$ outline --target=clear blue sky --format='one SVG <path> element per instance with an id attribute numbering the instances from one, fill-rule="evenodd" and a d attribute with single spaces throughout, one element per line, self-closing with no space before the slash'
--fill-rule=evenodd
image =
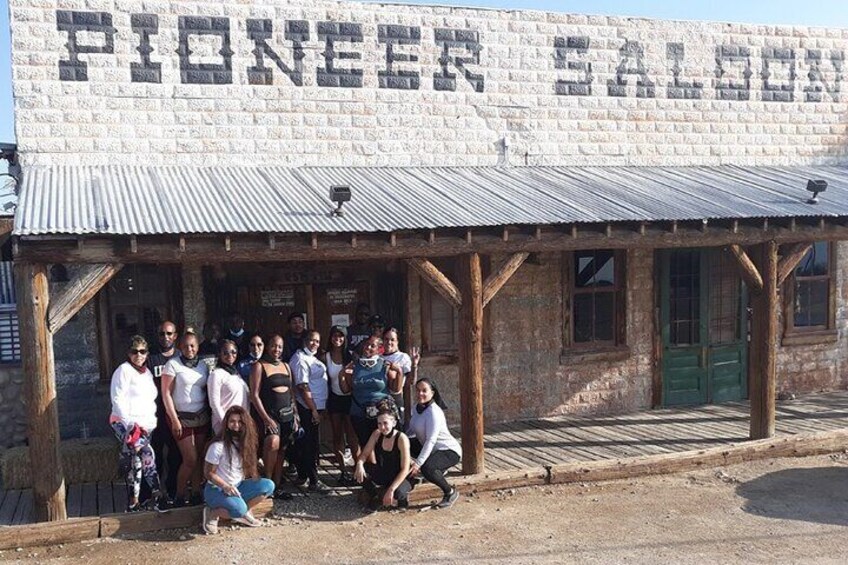
<path id="1" fill-rule="evenodd" d="M 792 0 L 557 0 L 442 0 L 437 2 L 422 0 L 407 0 L 407 3 L 475 6 L 517 9 L 531 9 L 562 12 L 638 16 L 665 19 L 704 20 L 780 24 L 791 24 L 848 27 L 848 0 L 818 0 L 812 1 Z M 11 93 L 10 44 L 7 0 L 0 0 L 0 142 L 14 142 L 13 109 Z"/>

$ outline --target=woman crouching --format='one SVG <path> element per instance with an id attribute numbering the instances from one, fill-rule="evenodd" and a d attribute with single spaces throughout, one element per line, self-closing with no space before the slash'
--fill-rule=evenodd
<path id="1" fill-rule="evenodd" d="M 404 509 L 408 507 L 408 496 L 413 487 L 406 478 L 410 468 L 410 443 L 408 437 L 396 428 L 398 421 L 397 409 L 390 398 L 377 404 L 377 428 L 372 434 L 357 459 L 354 477 L 357 482 L 363 485 L 371 500 L 368 506 L 368 510 L 375 510 L 381 507 L 391 507 L 396 503 L 398 508 Z M 366 463 L 373 452 L 377 464 Z M 385 488 L 382 497 L 379 496 L 379 488 Z"/>
<path id="2" fill-rule="evenodd" d="M 221 431 L 210 443 L 205 455 L 204 474 L 207 481 L 204 492 L 205 504 L 203 511 L 202 527 L 206 534 L 218 534 L 218 518 L 228 518 L 239 524 L 251 527 L 261 526 L 261 522 L 253 516 L 251 509 L 274 492 L 274 484 L 271 480 L 259 477 L 257 469 L 257 435 L 252 419 L 242 406 L 232 406 L 226 411 Z"/>

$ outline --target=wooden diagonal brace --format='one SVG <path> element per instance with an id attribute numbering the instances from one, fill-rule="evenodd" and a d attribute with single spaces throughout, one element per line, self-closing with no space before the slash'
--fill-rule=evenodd
<path id="1" fill-rule="evenodd" d="M 124 265 L 119 263 L 89 265 L 82 267 L 80 273 L 57 294 L 55 300 L 50 301 L 47 315 L 49 331 L 54 334 L 62 327 L 86 304 L 93 298 L 96 294 Z"/>
<path id="2" fill-rule="evenodd" d="M 513 255 L 503 264 L 497 272 L 489 275 L 485 281 L 483 287 L 483 305 L 484 307 L 489 303 L 529 256 L 528 252 L 521 252 Z"/>
<path id="3" fill-rule="evenodd" d="M 785 280 L 794 270 L 807 253 L 810 248 L 813 244 L 812 242 L 803 242 L 790 245 L 784 251 L 783 255 L 778 264 L 778 286 L 782 284 Z"/>
<path id="4" fill-rule="evenodd" d="M 456 309 L 460 308 L 462 304 L 462 299 L 460 291 L 455 284 L 434 265 L 429 260 L 418 258 L 407 259 L 408 265 L 414 269 L 432 288 L 448 301 L 451 306 Z"/>
<path id="5" fill-rule="evenodd" d="M 729 247 L 731 253 L 737 261 L 743 278 L 750 291 L 756 294 L 762 293 L 763 287 L 763 279 L 753 262 L 744 250 L 740 245 L 734 244 Z"/>

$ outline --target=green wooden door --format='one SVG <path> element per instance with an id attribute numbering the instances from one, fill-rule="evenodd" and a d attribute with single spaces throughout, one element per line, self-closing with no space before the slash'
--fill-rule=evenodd
<path id="1" fill-rule="evenodd" d="M 662 360 L 663 404 L 668 406 L 700 404 L 742 399 L 747 393 L 746 370 L 745 292 L 739 276 L 727 256 L 718 249 L 681 249 L 660 251 L 660 274 L 661 326 L 663 347 Z"/>

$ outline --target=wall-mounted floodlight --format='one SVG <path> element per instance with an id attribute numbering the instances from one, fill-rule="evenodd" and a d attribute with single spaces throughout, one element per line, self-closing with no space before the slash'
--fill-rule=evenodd
<path id="1" fill-rule="evenodd" d="M 807 184 L 806 190 L 814 194 L 810 199 L 806 200 L 808 204 L 818 204 L 818 195 L 821 193 L 826 191 L 828 185 L 825 180 L 809 180 Z"/>
<path id="2" fill-rule="evenodd" d="M 350 187 L 345 185 L 335 185 L 330 187 L 329 192 L 330 201 L 337 203 L 337 208 L 332 211 L 330 215 L 340 217 L 344 215 L 342 208 L 343 203 L 351 200 L 352 195 Z"/>

